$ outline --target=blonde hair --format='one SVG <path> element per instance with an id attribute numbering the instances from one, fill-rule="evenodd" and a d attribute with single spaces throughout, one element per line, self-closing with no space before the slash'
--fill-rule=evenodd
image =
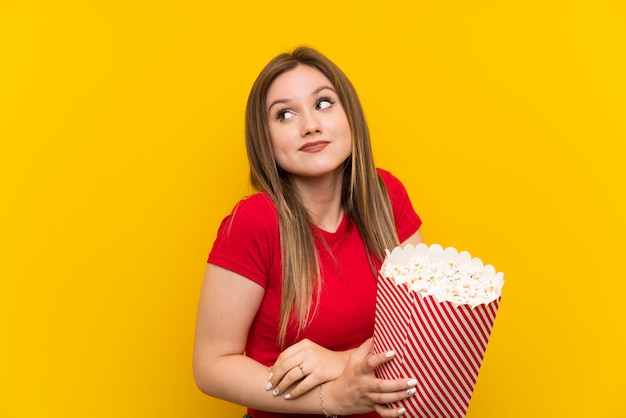
<path id="1" fill-rule="evenodd" d="M 344 164 L 342 194 L 342 207 L 353 219 L 369 252 L 381 261 L 384 257 L 386 248 L 392 248 L 399 243 L 387 190 L 374 165 L 369 131 L 361 104 L 353 85 L 342 71 L 330 60 L 315 50 L 307 47 L 299 47 L 292 52 L 280 54 L 270 61 L 258 76 L 249 94 L 246 111 L 246 139 L 247 153 L 250 165 L 250 180 L 253 187 L 268 194 L 277 208 L 279 222 L 282 268 L 282 294 L 278 341 L 280 345 L 284 345 L 287 327 L 292 315 L 296 317 L 300 333 L 310 320 L 314 299 L 318 300 L 321 281 L 317 253 L 309 215 L 298 194 L 291 175 L 278 167 L 273 155 L 268 126 L 268 115 L 265 107 L 268 90 L 275 78 L 299 65 L 307 65 L 317 69 L 329 79 L 336 91 L 346 114 L 352 135 L 352 152 Z"/>

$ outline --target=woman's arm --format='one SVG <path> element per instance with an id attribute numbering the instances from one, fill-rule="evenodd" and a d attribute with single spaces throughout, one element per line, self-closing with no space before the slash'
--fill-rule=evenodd
<path id="1" fill-rule="evenodd" d="M 209 263 L 206 271 L 199 304 L 193 362 L 194 377 L 199 388 L 208 395 L 259 410 L 287 413 L 320 414 L 321 408 L 318 390 L 311 390 L 296 399 L 287 400 L 282 396 L 273 396 L 271 392 L 266 390 L 268 371 L 266 367 L 243 354 L 249 329 L 265 293 L 262 287 L 242 276 Z M 410 395 L 407 391 L 410 387 L 406 380 L 388 381 L 378 379 L 373 375 L 375 366 L 391 359 L 383 353 L 373 356 L 365 355 L 370 348 L 365 347 L 359 356 L 351 356 L 344 371 L 338 380 L 329 383 L 324 389 L 328 407 L 345 414 L 366 412 L 381 408 L 377 403 L 386 403 L 404 399 Z M 385 408 L 382 416 L 398 416 L 397 411 Z"/>
<path id="2" fill-rule="evenodd" d="M 264 290 L 261 286 L 238 274 L 208 263 L 202 288 L 197 319 L 193 366 L 196 383 L 203 392 L 211 396 L 256 409 L 279 412 L 320 413 L 319 399 L 312 396 L 304 397 L 296 403 L 287 402 L 283 397 L 276 397 L 266 391 L 268 371 L 266 367 L 252 359 L 243 355 L 249 329 L 263 298 Z"/>
<path id="3" fill-rule="evenodd" d="M 266 369 L 261 365 L 243 355 L 249 328 L 263 298 L 264 290 L 261 286 L 235 273 L 209 263 L 206 269 L 198 308 L 193 363 L 194 376 L 199 389 L 209 395 L 241 404 L 247 404 L 252 391 L 244 384 L 240 384 L 238 380 L 246 380 L 251 384 L 256 381 L 261 386 Z"/>
<path id="4" fill-rule="evenodd" d="M 418 230 L 408 238 L 400 244 L 403 246 L 410 244 L 415 246 L 416 245 L 424 242 L 423 238 L 421 234 L 420 230 Z"/>

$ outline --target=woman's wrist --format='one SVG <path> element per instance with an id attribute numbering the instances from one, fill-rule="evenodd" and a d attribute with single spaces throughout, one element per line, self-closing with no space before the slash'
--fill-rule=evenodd
<path id="1" fill-rule="evenodd" d="M 330 418 L 337 418 L 337 415 L 335 414 L 330 413 L 327 408 L 327 405 L 324 393 L 324 383 L 321 383 L 319 387 L 319 399 L 321 410 L 325 417 Z"/>

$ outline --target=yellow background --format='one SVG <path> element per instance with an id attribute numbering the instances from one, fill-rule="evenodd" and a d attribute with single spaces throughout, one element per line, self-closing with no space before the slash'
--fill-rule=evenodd
<path id="1" fill-rule="evenodd" d="M 1 0 L 0 9 L 0 417 L 239 417 L 243 408 L 203 396 L 192 383 L 191 360 L 196 304 L 205 261 L 220 220 L 249 189 L 243 141 L 243 110 L 249 87 L 265 62 L 278 53 L 304 43 L 316 47 L 340 65 L 358 88 L 371 126 L 377 163 L 402 178 L 422 219 L 425 240 L 468 250 L 506 273 L 504 297 L 469 412 L 469 418 L 586 417 L 626 417 L 626 334 L 624 254 L 626 102 L 626 4 L 619 0 L 437 1 L 238 2 L 133 0 L 53 1 Z"/>

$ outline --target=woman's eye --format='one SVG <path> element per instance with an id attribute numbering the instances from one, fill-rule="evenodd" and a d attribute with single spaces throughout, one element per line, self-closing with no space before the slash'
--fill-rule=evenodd
<path id="1" fill-rule="evenodd" d="M 283 111 L 279 111 L 277 115 L 277 119 L 280 121 L 284 121 L 285 120 L 290 119 L 295 116 L 294 112 L 293 112 L 289 110 L 281 110 Z"/>
<path id="2" fill-rule="evenodd" d="M 318 101 L 316 108 L 319 110 L 325 109 L 330 107 L 336 102 L 328 98 L 323 98 Z"/>

